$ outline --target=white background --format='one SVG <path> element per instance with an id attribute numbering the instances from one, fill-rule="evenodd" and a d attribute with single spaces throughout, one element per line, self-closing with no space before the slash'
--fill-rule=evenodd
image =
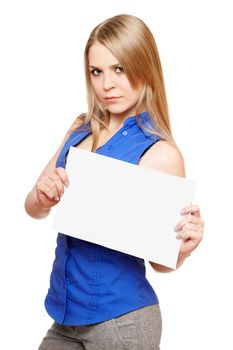
<path id="1" fill-rule="evenodd" d="M 231 1 L 180 1 L 127 1 L 113 0 L 90 2 L 51 0 L 1 1 L 0 10 L 1 60 L 0 64 L 1 166 L 1 252 L 0 256 L 1 276 L 1 348 L 30 350 L 37 349 L 52 321 L 46 313 L 43 304 L 48 287 L 51 268 L 54 257 L 56 233 L 50 229 L 53 211 L 48 219 L 34 220 L 25 214 L 24 201 L 45 165 L 54 154 L 66 132 L 78 114 L 86 110 L 86 102 L 83 65 L 83 50 L 90 31 L 103 20 L 116 14 L 127 13 L 138 16 L 150 27 L 157 41 L 164 72 L 174 136 L 185 159 L 187 178 L 199 181 L 194 202 L 199 204 L 205 224 L 205 238 L 198 248 L 179 270 L 168 274 L 157 274 L 147 264 L 147 276 L 158 294 L 163 316 L 162 350 L 233 349 L 232 332 L 232 255 L 232 155 L 232 92 L 233 70 Z"/>

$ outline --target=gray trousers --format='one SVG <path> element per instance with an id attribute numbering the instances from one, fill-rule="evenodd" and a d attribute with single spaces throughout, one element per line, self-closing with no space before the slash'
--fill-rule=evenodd
<path id="1" fill-rule="evenodd" d="M 107 321 L 91 325 L 79 326 L 64 326 L 54 322 L 52 326 L 48 331 L 41 344 L 38 350 L 159 350 L 160 341 L 162 329 L 162 322 L 160 308 L 158 304 L 141 308 Z"/>

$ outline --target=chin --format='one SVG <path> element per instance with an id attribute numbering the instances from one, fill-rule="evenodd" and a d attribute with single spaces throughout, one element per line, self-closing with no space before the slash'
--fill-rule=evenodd
<path id="1" fill-rule="evenodd" d="M 124 114 L 128 112 L 129 110 L 130 112 L 130 108 L 121 108 L 117 107 L 113 108 L 115 107 L 111 107 L 109 108 L 105 108 L 110 112 L 108 113 L 115 114 Z"/>

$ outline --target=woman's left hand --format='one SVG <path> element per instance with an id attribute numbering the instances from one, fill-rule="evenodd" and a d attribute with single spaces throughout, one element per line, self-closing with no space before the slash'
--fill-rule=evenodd
<path id="1" fill-rule="evenodd" d="M 182 209 L 180 213 L 183 217 L 181 221 L 176 225 L 175 230 L 177 233 L 176 239 L 183 239 L 181 244 L 179 254 L 183 256 L 189 256 L 193 250 L 197 248 L 203 237 L 204 221 L 201 219 L 200 210 L 198 206 L 199 205 L 191 204 Z"/>

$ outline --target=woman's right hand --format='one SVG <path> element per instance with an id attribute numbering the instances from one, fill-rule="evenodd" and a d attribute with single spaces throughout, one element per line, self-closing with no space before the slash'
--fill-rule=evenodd
<path id="1" fill-rule="evenodd" d="M 52 207 L 58 203 L 61 197 L 64 193 L 64 186 L 68 187 L 69 183 L 67 173 L 65 169 L 61 167 L 55 168 L 44 174 L 40 176 L 35 185 L 36 196 L 38 201 L 39 206 L 44 209 L 48 209 Z"/>

